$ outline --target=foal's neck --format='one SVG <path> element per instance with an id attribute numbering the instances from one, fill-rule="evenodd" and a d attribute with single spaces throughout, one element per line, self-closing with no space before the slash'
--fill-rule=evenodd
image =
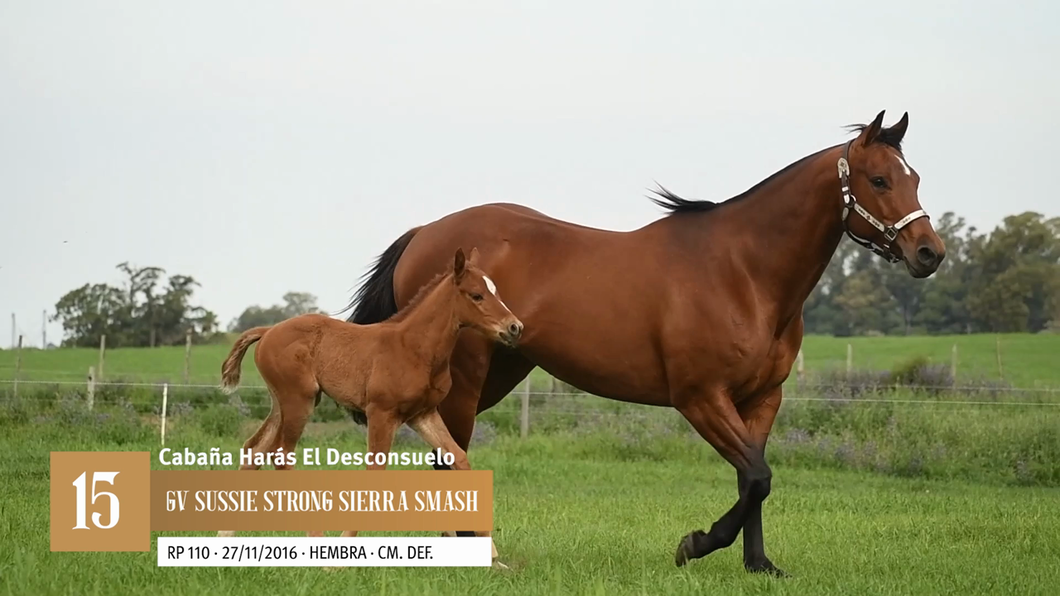
<path id="1" fill-rule="evenodd" d="M 402 335 L 402 342 L 410 351 L 429 363 L 433 373 L 448 366 L 450 357 L 456 343 L 460 327 L 453 298 L 454 289 L 451 279 L 447 276 L 438 282 L 399 324 L 399 331 Z"/>

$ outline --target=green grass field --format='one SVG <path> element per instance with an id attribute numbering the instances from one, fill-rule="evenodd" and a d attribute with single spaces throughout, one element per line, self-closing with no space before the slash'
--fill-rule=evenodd
<path id="1" fill-rule="evenodd" d="M 999 380 L 995 336 L 846 339 L 807 337 L 805 344 L 805 371 L 819 374 L 823 384 L 792 387 L 778 416 L 767 452 L 775 474 L 765 512 L 767 549 L 775 562 L 795 577 L 781 580 L 747 575 L 740 564 L 741 543 L 678 570 L 671 561 L 679 538 L 690 530 L 706 528 L 732 504 L 736 492 L 733 471 L 673 410 L 621 403 L 590 396 L 536 395 L 531 398 L 531 437 L 519 438 L 519 398 L 513 394 L 479 417 L 469 456 L 474 467 L 495 470 L 495 539 L 510 573 L 481 569 L 352 569 L 330 574 L 314 568 L 157 568 L 156 553 L 50 553 L 48 547 L 48 452 L 58 450 L 158 450 L 158 387 L 97 387 L 95 411 L 87 411 L 82 370 L 98 363 L 97 350 L 24 351 L 21 380 L 17 397 L 10 382 L 0 387 L 0 594 L 260 593 L 265 585 L 269 593 L 490 594 L 587 594 L 754 593 L 801 594 L 1054 593 L 1060 572 L 1060 405 L 1059 394 L 1041 391 L 924 391 L 906 385 L 857 389 L 826 372 L 844 368 L 848 341 L 853 346 L 856 369 L 897 370 L 917 356 L 947 366 L 954 342 L 960 355 L 959 381 L 972 385 Z M 175 448 L 237 450 L 269 409 L 264 391 L 246 388 L 230 399 L 209 387 L 170 387 L 167 445 Z M 1060 335 L 1001 335 L 1005 384 L 1028 388 L 1060 387 L 1055 364 Z M 111 350 L 105 362 L 106 381 L 182 382 L 183 348 Z M 365 432 L 325 399 L 300 447 L 330 446 L 352 451 L 365 450 Z M 228 346 L 194 347 L 190 382 L 212 386 Z M 15 354 L 0 351 L 0 380 L 13 377 Z M 399 433 L 398 450 L 425 449 L 409 432 Z M 245 362 L 245 384 L 261 383 L 249 357 Z M 539 369 L 533 379 L 542 390 L 550 381 Z"/>
<path id="2" fill-rule="evenodd" d="M 845 368 L 848 344 L 852 345 L 854 368 L 886 370 L 913 357 L 922 356 L 937 364 L 950 366 L 954 344 L 958 347 L 958 380 L 969 383 L 1002 378 L 1016 387 L 1060 387 L 1060 334 L 1003 334 L 998 336 L 986 335 L 839 338 L 820 336 L 806 336 L 803 347 L 805 370 L 810 372 Z M 106 381 L 183 382 L 185 352 L 183 347 L 111 349 L 105 353 L 104 376 Z M 98 366 L 99 354 L 98 349 L 61 349 L 44 351 L 27 349 L 22 352 L 20 378 L 29 380 L 81 382 L 85 379 L 90 366 Z M 229 345 L 193 346 L 190 364 L 190 382 L 196 384 L 217 384 L 220 366 L 229 349 Z M 0 351 L 0 381 L 14 378 L 17 356 L 13 350 Z M 244 384 L 259 384 L 261 380 L 253 366 L 252 351 L 244 361 Z M 999 371 L 997 353 L 998 339 L 1001 347 L 1001 367 Z M 539 369 L 535 374 L 540 379 L 548 378 Z"/>
<path id="3" fill-rule="evenodd" d="M 100 426 L 61 416 L 19 424 L 6 422 L 0 440 L 0 594 L 348 594 L 781 594 L 1050 594 L 1060 582 L 1060 517 L 1060 488 L 1002 486 L 955 480 L 910 479 L 824 469 L 796 461 L 774 464 L 773 491 L 765 506 L 766 545 L 772 559 L 794 577 L 780 580 L 746 574 L 740 565 L 740 543 L 678 570 L 671 561 L 679 538 L 692 529 L 706 528 L 733 503 L 735 491 L 733 470 L 701 442 L 692 447 L 684 436 L 645 440 L 632 447 L 608 431 L 578 437 L 567 434 L 533 436 L 526 440 L 502 435 L 472 450 L 472 466 L 495 470 L 495 541 L 511 572 L 482 569 L 350 568 L 334 574 L 314 568 L 157 568 L 154 553 L 50 553 L 48 545 L 48 452 L 52 450 L 149 450 L 157 456 L 156 428 L 114 418 Z M 191 420 L 174 423 L 168 444 L 174 447 L 237 449 L 251 425 L 248 421 L 235 437 L 217 438 Z M 311 427 L 301 446 L 332 446 L 363 451 L 364 435 L 351 425 L 332 423 Z M 418 443 L 401 443 L 397 449 L 423 449 Z"/>

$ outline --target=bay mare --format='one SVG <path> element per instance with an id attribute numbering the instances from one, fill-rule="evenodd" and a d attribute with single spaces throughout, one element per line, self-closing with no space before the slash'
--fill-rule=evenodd
<path id="1" fill-rule="evenodd" d="M 451 360 L 453 385 L 438 411 L 458 444 L 467 450 L 477 414 L 495 405 L 537 366 L 578 389 L 613 400 L 675 408 L 737 472 L 738 500 L 707 529 L 692 531 L 679 540 L 674 560 L 678 566 L 732 544 L 742 529 L 746 570 L 785 575 L 767 556 L 763 540 L 762 503 L 770 493 L 772 473 L 764 457 L 767 440 L 782 398 L 781 384 L 789 375 L 803 338 L 802 308 L 844 235 L 891 262 L 904 264 L 911 276 L 924 279 L 936 271 L 946 251 L 918 200 L 919 173 L 907 163 L 901 147 L 909 122 L 907 113 L 892 127 L 883 127 L 883 111 L 870 124 L 853 126 L 857 137 L 802 158 L 737 196 L 721 203 L 685 199 L 661 189 L 655 201 L 669 212 L 665 217 L 630 232 L 605 231 L 551 218 L 526 206 L 490 203 L 463 210 L 406 232 L 381 254 L 355 296 L 350 321 L 363 324 L 386 320 L 412 299 L 420 286 L 447 266 L 444 255 L 459 247 L 480 246 L 485 256 L 481 266 L 496 283 L 512 311 L 527 325 L 517 350 L 505 348 L 473 333 L 461 334 Z"/>
<path id="2" fill-rule="evenodd" d="M 454 468 L 461 470 L 471 469 L 464 449 L 457 446 L 436 409 L 451 387 L 450 356 L 463 329 L 490 343 L 494 342 L 515 347 L 524 327 L 502 302 L 491 279 L 478 267 L 478 250 L 473 248 L 468 259 L 461 248 L 448 252 L 447 267 L 426 281 L 402 310 L 386 322 L 364 325 L 334 319 L 322 314 L 303 314 L 272 326 L 248 329 L 238 338 L 222 366 L 222 389 L 229 393 L 239 386 L 243 356 L 251 345 L 258 342 L 253 358 L 273 400 L 269 416 L 243 446 L 256 453 L 293 452 L 308 420 L 324 393 L 339 405 L 361 415 L 368 423 L 368 452 L 389 454 L 396 430 L 405 422 L 433 448 L 454 454 Z M 366 467 L 370 470 L 387 467 L 374 458 Z M 240 470 L 256 470 L 261 466 L 253 463 L 241 465 Z M 323 536 L 323 531 L 309 531 L 308 536 Z M 343 532 L 342 536 L 356 536 L 357 530 Z M 221 531 L 219 536 L 233 536 L 235 532 Z M 290 469 L 294 466 L 282 464 L 275 469 Z"/>

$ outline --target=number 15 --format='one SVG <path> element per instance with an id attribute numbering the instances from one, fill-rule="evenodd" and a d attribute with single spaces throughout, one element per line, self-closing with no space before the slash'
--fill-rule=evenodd
<path id="1" fill-rule="evenodd" d="M 115 477 L 120 472 L 94 472 L 92 483 L 92 504 L 96 503 L 97 498 L 105 496 L 109 498 L 110 504 L 110 519 L 108 525 L 100 525 L 101 512 L 94 512 L 92 518 L 93 523 L 97 528 L 104 529 L 112 528 L 119 520 L 119 500 L 113 493 L 105 491 L 96 492 L 96 483 L 100 481 L 113 485 Z M 72 484 L 76 489 L 76 524 L 72 529 L 90 529 L 86 524 L 86 471 L 82 473 Z"/>

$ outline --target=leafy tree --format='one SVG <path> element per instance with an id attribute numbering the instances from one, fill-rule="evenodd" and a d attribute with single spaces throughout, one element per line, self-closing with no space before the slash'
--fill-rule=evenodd
<path id="1" fill-rule="evenodd" d="M 975 275 L 970 276 L 967 306 L 974 323 L 983 330 L 998 332 L 1042 331 L 1055 315 L 1060 297 L 1060 219 L 1046 220 L 1041 214 L 1029 212 L 1007 217 L 987 239 L 973 243 L 971 258 L 974 263 Z"/>
<path id="2" fill-rule="evenodd" d="M 87 284 L 64 295 L 57 304 L 53 321 L 61 321 L 65 332 L 64 346 L 96 346 L 105 333 L 109 347 L 175 345 L 184 343 L 187 332 L 191 331 L 194 341 L 199 342 L 210 339 L 217 332 L 217 316 L 205 308 L 190 304 L 197 283 L 191 276 L 177 275 L 169 277 L 165 287 L 158 288 L 165 271 L 157 267 L 135 267 L 124 261 L 116 267 L 128 277 L 120 288 L 104 284 Z"/>
<path id="3" fill-rule="evenodd" d="M 985 331 L 1037 331 L 1060 325 L 1060 260 L 1060 219 L 1047 219 L 1036 213 L 1026 213 L 1009 217 L 990 234 L 981 234 L 953 212 L 943 214 L 934 226 L 947 248 L 947 256 L 937 272 L 929 279 L 918 280 L 910 277 L 903 266 L 888 264 L 846 241 L 842 243 L 804 307 L 804 320 L 807 332 L 840 335 L 874 333 L 965 333 Z"/>

